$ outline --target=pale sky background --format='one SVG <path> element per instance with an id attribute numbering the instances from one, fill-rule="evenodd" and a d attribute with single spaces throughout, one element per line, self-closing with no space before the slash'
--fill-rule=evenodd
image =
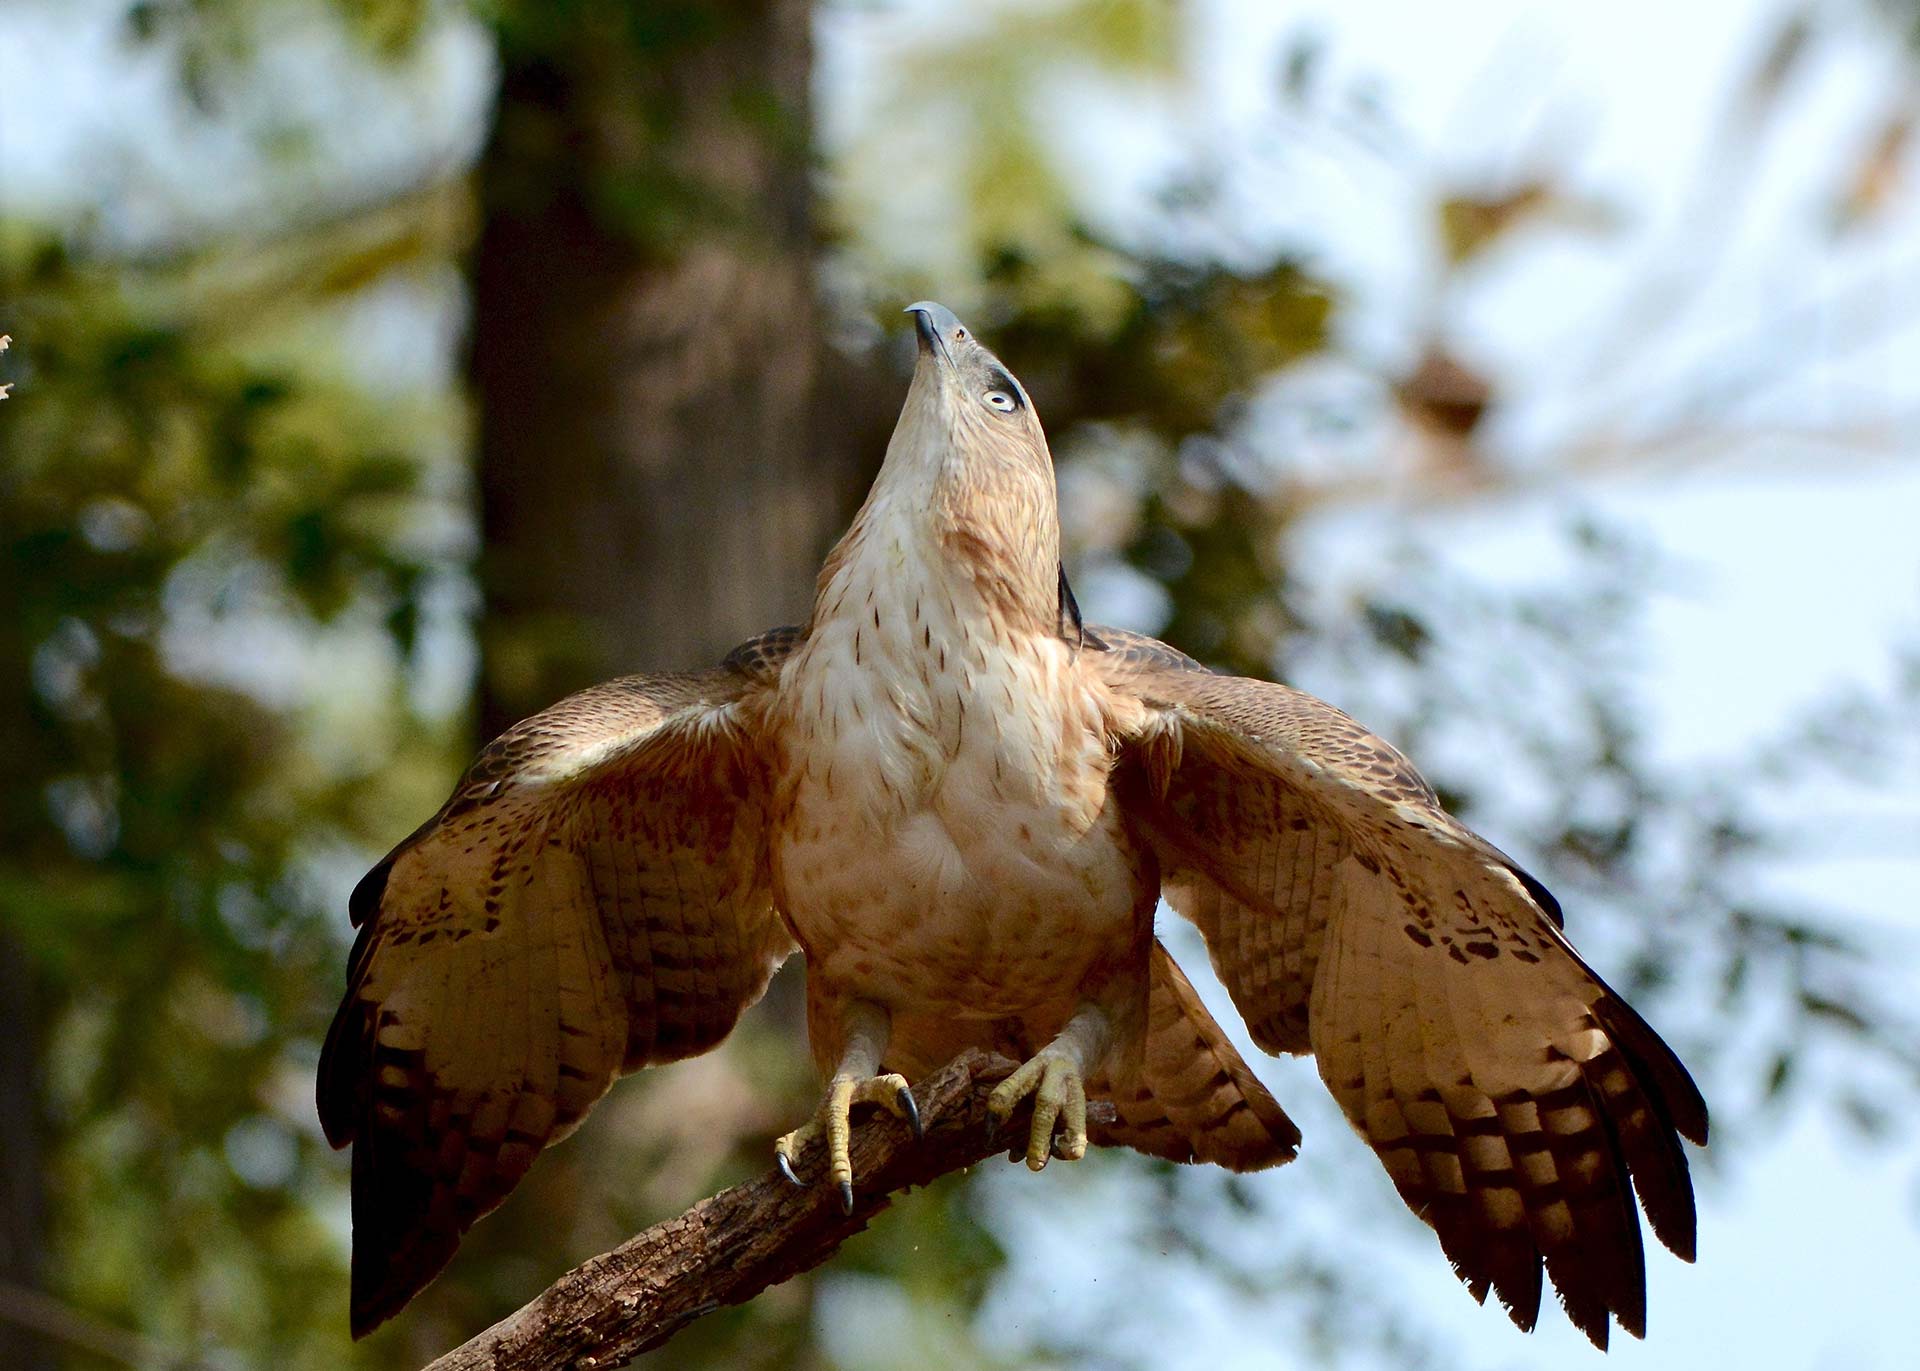
<path id="1" fill-rule="evenodd" d="M 1763 389 L 1750 415 L 1769 434 L 1675 478 L 1620 478 L 1432 512 L 1389 501 L 1326 513 L 1301 530 L 1298 553 L 1327 594 L 1368 583 L 1390 549 L 1412 538 L 1464 574 L 1497 585 L 1549 575 L 1571 515 L 1594 510 L 1643 533 L 1687 568 L 1683 586 L 1651 605 L 1645 692 L 1661 754 L 1675 763 L 1733 755 L 1839 685 L 1884 683 L 1891 641 L 1920 635 L 1920 484 L 1913 417 L 1920 404 L 1920 202 L 1912 193 L 1876 226 L 1835 246 L 1797 200 L 1901 70 L 1864 20 L 1797 78 L 1739 218 L 1734 250 L 1658 348 L 1628 348 L 1595 374 L 1590 331 L 1673 250 L 1676 228 L 1698 205 L 1703 137 L 1785 5 L 1768 0 L 1629 0 L 1603 8 L 1515 3 L 1322 5 L 1219 0 L 1194 7 L 1200 81 L 1173 96 L 1138 102 L 1093 98 L 1060 113 L 1061 144 L 1091 168 L 1084 191 L 1110 223 L 1129 224 L 1157 173 L 1199 142 L 1266 172 L 1233 189 L 1254 230 L 1313 245 L 1319 267 L 1355 287 L 1341 335 L 1366 358 L 1402 356 L 1424 320 L 1435 247 L 1406 208 L 1419 189 L 1471 173 L 1496 182 L 1544 159 L 1618 212 L 1622 228 L 1607 237 L 1529 233 L 1495 253 L 1446 304 L 1460 342 L 1521 397 L 1498 421 L 1501 447 L 1524 461 L 1605 424 L 1653 423 L 1632 401 L 1736 333 L 1825 357 L 1824 340 L 1854 320 L 1784 315 L 1807 295 L 1858 287 L 1891 323 L 1871 345 Z M 1907 1138 L 1870 1151 L 1834 1122 L 1804 1109 L 1700 1178 L 1700 1264 L 1688 1268 L 1649 1241 L 1649 1343 L 1617 1342 L 1614 1366 L 1907 1369 L 1920 1353 L 1920 1145 Z M 0 3 L 0 194 L 13 204 L 102 204 L 109 229 L 136 238 L 189 207 L 211 219 L 253 207 L 241 177 L 207 179 L 204 166 L 245 156 L 161 115 L 169 74 L 153 57 L 127 62 L 94 0 L 41 6 Z M 1075 1330 L 1098 1318 L 1170 1370 L 1308 1365 L 1287 1317 L 1162 1267 L 1113 1271 L 1114 1238 L 1149 1221 L 1152 1198 L 1119 1167 L 997 1175 L 992 1188 L 1015 1252 L 1015 1280 L 993 1310 L 997 1340 L 1019 1350 L 1046 1320 Z M 1431 1242 L 1367 1244 L 1356 1224 L 1412 1227 L 1379 1175 L 1369 1196 L 1327 1192 L 1367 1173 L 1321 1161 L 1358 1151 L 1308 1067 L 1253 1058 L 1308 1134 L 1302 1161 L 1253 1182 L 1264 1215 L 1369 1260 L 1386 1302 L 1411 1306 L 1471 1368 L 1595 1366 L 1601 1361 L 1551 1306 L 1530 1339 L 1466 1297 Z M 393 172 L 470 154 L 489 79 L 484 42 L 450 25 L 414 61 L 426 81 L 285 83 L 337 157 Z M 1872 812 L 1892 837 L 1886 855 L 1782 863 L 1768 878 L 1847 911 L 1886 940 L 1889 975 L 1919 1002 L 1920 780 L 1909 774 L 1899 794 L 1821 796 L 1823 810 Z M 1393 157 L 1364 157 L 1349 142 L 1275 140 L 1272 95 L 1277 50 L 1306 24 L 1321 36 L 1328 62 L 1322 89 L 1373 88 L 1407 141 Z M 864 76 L 929 21 L 926 3 L 841 5 L 822 15 L 820 99 L 829 136 L 858 116 Z M 897 1366 L 903 1347 L 885 1313 L 849 1281 L 827 1305 L 866 1316 L 835 1343 L 849 1361 Z M 1885 418 L 1876 456 L 1838 455 L 1778 430 L 1861 410 Z M 339 677 L 285 645 L 281 687 L 322 692 Z M 364 102 L 398 113 L 382 120 L 337 117 Z M 458 320 L 436 296 L 440 336 Z M 1343 455 L 1288 452 L 1279 459 L 1340 461 Z M 415 367 L 447 366 L 444 348 Z"/>

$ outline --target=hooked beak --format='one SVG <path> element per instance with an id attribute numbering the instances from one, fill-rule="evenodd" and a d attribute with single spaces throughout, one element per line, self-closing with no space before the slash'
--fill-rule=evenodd
<path id="1" fill-rule="evenodd" d="M 905 312 L 914 315 L 920 350 L 949 365 L 953 362 L 952 346 L 967 337 L 967 331 L 950 309 L 935 302 L 921 301 L 909 306 Z"/>

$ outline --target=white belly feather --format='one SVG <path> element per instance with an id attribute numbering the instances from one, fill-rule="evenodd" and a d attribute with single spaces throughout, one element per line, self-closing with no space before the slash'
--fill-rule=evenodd
<path id="1" fill-rule="evenodd" d="M 1107 792 L 1108 756 L 1100 700 L 1073 662 L 1073 647 L 1055 637 L 998 635 L 968 584 L 954 585 L 902 540 L 881 537 L 841 568 L 808 642 L 783 671 L 781 691 L 786 756 L 773 864 L 777 893 L 817 972 L 861 995 L 971 1016 L 1012 1014 L 1072 992 L 1094 961 L 1125 950 L 1134 914 L 1134 861 Z"/>

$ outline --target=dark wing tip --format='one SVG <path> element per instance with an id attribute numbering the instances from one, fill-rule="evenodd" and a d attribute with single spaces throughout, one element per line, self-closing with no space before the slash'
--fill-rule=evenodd
<path id="1" fill-rule="evenodd" d="M 1521 884 L 1530 898 L 1535 902 L 1557 928 L 1564 928 L 1564 912 L 1556 897 L 1536 878 L 1515 863 L 1508 861 L 1508 869 Z"/>
<path id="2" fill-rule="evenodd" d="M 1670 1047 L 1625 1000 L 1610 991 L 1593 1008 L 1594 1017 L 1649 1085 L 1649 1094 L 1663 1118 L 1685 1138 L 1701 1146 L 1707 1145 L 1709 1128 L 1708 1108 L 1696 1083 Z"/>
<path id="3" fill-rule="evenodd" d="M 1634 1337 L 1645 1336 L 1645 1255 L 1639 1211 L 1635 1207 L 1630 1158 L 1623 1145 L 1610 1104 L 1596 1084 L 1584 1072 L 1576 1089 L 1594 1121 L 1585 1145 L 1599 1153 L 1599 1164 L 1577 1197 L 1569 1196 L 1575 1223 L 1575 1242 L 1547 1254 L 1548 1270 L 1568 1316 L 1602 1352 L 1606 1349 L 1612 1320 Z"/>
<path id="4" fill-rule="evenodd" d="M 357 1256 L 353 1261 L 349 1310 L 349 1326 L 352 1339 L 357 1341 L 367 1336 L 400 1312 L 418 1288 L 397 1296 L 375 1276 L 362 1274 L 369 1266 Z"/>
<path id="5" fill-rule="evenodd" d="M 352 1253 L 349 1319 L 352 1337 L 361 1338 L 397 1314 L 449 1264 L 468 1228 L 490 1205 L 464 1202 L 460 1191 L 470 1178 L 461 1173 L 457 1182 L 447 1176 L 423 1134 L 428 1114 L 424 1098 L 416 1093 L 407 1119 L 361 1129 L 354 1149 L 352 1172 Z M 453 1174 L 466 1172 L 469 1155 Z"/>
<path id="6" fill-rule="evenodd" d="M 350 1284 L 349 1325 L 352 1339 L 360 1340 L 400 1313 L 448 1264 L 459 1243 L 457 1233 L 447 1240 L 431 1242 L 411 1241 L 390 1252 L 375 1252 L 373 1243 L 362 1244 L 357 1220 Z"/>
<path id="7" fill-rule="evenodd" d="M 329 1026 L 323 1045 L 316 1075 L 316 1107 L 325 1134 L 332 1148 L 339 1149 L 351 1143 L 357 1133 L 363 1087 L 373 1050 L 373 1008 L 357 994 L 375 940 L 378 924 L 363 922 L 350 954 L 346 992 Z"/>
<path id="8" fill-rule="evenodd" d="M 1691 1263 L 1695 1255 L 1697 1216 L 1688 1163 L 1675 1126 L 1645 1063 L 1616 1038 L 1612 1050 L 1596 1058 L 1589 1068 L 1596 1092 L 1605 1101 L 1622 1155 L 1630 1168 L 1634 1189 L 1658 1240 L 1677 1256 Z"/>
<path id="9" fill-rule="evenodd" d="M 1516 1327 L 1523 1332 L 1532 1332 L 1537 1322 L 1543 1287 L 1541 1256 L 1526 1229 L 1497 1230 L 1480 1227 L 1467 1216 L 1464 1205 L 1457 1205 L 1455 1215 L 1434 1224 L 1451 1267 L 1478 1304 L 1484 1304 L 1490 1291 Z"/>
<path id="10" fill-rule="evenodd" d="M 1556 928 L 1564 929 L 1564 912 L 1558 900 L 1546 886 L 1505 853 L 1487 843 L 1488 850 L 1494 855 L 1501 867 L 1519 883 L 1527 895 Z"/>
<path id="11" fill-rule="evenodd" d="M 1595 1059 L 1602 1082 L 1580 1078 L 1571 1086 L 1516 1102 L 1534 1106 L 1535 1119 L 1516 1130 L 1506 1119 L 1455 1117 L 1450 1132 L 1429 1133 L 1420 1151 L 1426 1174 L 1395 1175 L 1396 1186 L 1413 1211 L 1433 1228 L 1456 1275 L 1478 1302 L 1493 1292 L 1515 1326 L 1526 1332 L 1535 1327 L 1548 1281 L 1568 1318 L 1597 1348 L 1606 1349 L 1614 1324 L 1635 1337 L 1644 1337 L 1646 1310 L 1644 1245 L 1634 1194 L 1644 1174 L 1654 1181 L 1648 1212 L 1658 1232 L 1672 1232 L 1684 1210 L 1690 1232 L 1691 1198 L 1683 1168 L 1669 1165 L 1680 1145 L 1641 1101 L 1637 1086 L 1617 1080 L 1620 1054 Z M 1509 1162 L 1478 1161 L 1458 1140 L 1490 1132 L 1504 1136 Z M 1552 1157 L 1551 1180 L 1536 1180 L 1516 1160 L 1542 1151 Z M 1449 1181 L 1445 1168 L 1433 1169 L 1431 1156 L 1450 1152 L 1460 1165 Z M 1516 1189 L 1526 1219 L 1512 1217 Z M 1614 1116 L 1625 1111 L 1630 1127 Z"/>
<path id="12" fill-rule="evenodd" d="M 1612 1324 L 1606 1304 L 1584 1293 L 1574 1295 L 1556 1282 L 1555 1291 L 1563 1310 L 1577 1329 L 1584 1334 L 1598 1351 L 1608 1351 Z"/>
<path id="13" fill-rule="evenodd" d="M 351 922 L 354 927 L 362 927 L 377 913 L 399 852 L 397 848 L 365 873 L 356 884 L 349 896 L 348 905 Z"/>
<path id="14" fill-rule="evenodd" d="M 323 1131 L 331 1147 L 337 1150 L 350 1144 L 356 1135 L 362 1066 L 369 1038 L 363 1005 L 350 996 L 336 1013 L 323 1046 L 316 1082 L 316 1106 Z"/>

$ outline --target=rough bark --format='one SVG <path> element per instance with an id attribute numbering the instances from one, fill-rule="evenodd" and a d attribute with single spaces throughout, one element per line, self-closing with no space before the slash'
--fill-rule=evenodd
<path id="1" fill-rule="evenodd" d="M 926 1136 L 916 1141 L 903 1123 L 879 1111 L 855 1124 L 852 1147 L 857 1199 L 852 1214 L 842 1214 L 835 1193 L 823 1183 L 798 1191 L 775 1173 L 721 1192 L 567 1273 L 527 1306 L 430 1364 L 426 1371 L 541 1371 L 618 1366 L 633 1356 L 661 1345 L 690 1323 L 722 1306 L 743 1302 L 770 1286 L 818 1265 L 890 1203 L 890 1195 L 1006 1151 L 1010 1138 L 1024 1144 L 1030 1111 L 1025 1106 L 997 1133 L 985 1108 L 992 1086 L 1015 1069 L 1011 1061 L 971 1050 L 915 1086 L 914 1093 Z M 1090 1114 L 1106 1118 L 1112 1106 L 1090 1101 Z"/>
<path id="2" fill-rule="evenodd" d="M 25 950 L 0 931 L 0 1281 L 18 1290 L 37 1291 L 42 1280 L 48 1215 L 40 1112 L 43 1098 L 40 1078 L 42 1031 L 39 1013 L 44 1008 Z M 50 1344 L 15 1320 L 0 1317 L 0 1366 L 15 1371 L 40 1371 L 55 1364 Z"/>
<path id="3" fill-rule="evenodd" d="M 822 341 L 814 295 L 808 175 L 809 0 L 741 0 L 721 6 L 590 7 L 562 26 L 531 5 L 509 6 L 502 24 L 503 81 L 498 117 L 479 172 L 483 222 L 473 261 L 472 374 L 477 406 L 485 600 L 482 727 L 487 735 L 571 689 L 622 671 L 706 665 L 746 635 L 804 616 L 819 559 L 842 518 L 845 457 L 811 440 Z"/>
<path id="4" fill-rule="evenodd" d="M 46 1171 L 45 1032 L 52 1011 L 42 973 L 21 937 L 6 925 L 10 915 L 0 913 L 0 1282 L 37 1292 L 45 1278 L 51 1200 Z M 32 600 L 29 578 L 11 573 L 0 577 L 0 755 L 9 759 L 8 785 L 0 797 L 0 850 L 10 859 L 23 859 L 30 874 L 46 838 L 45 788 L 59 762 L 49 755 L 43 728 L 43 706 L 34 697 L 33 657 L 38 636 L 28 625 L 46 622 L 43 607 Z M 9 1320 L 0 1320 L 0 1366 L 13 1371 L 51 1371 L 57 1361 L 52 1343 Z M 9 481 L 0 477 L 0 500 L 14 495 Z M 6 518 L 3 536 L 19 534 L 20 524 Z"/>

